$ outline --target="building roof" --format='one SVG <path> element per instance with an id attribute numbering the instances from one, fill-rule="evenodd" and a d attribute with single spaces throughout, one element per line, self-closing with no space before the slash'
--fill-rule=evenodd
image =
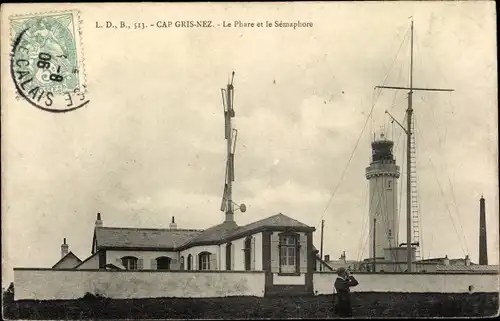
<path id="1" fill-rule="evenodd" d="M 238 226 L 233 220 L 228 222 L 224 222 L 215 226 L 209 228 L 203 231 L 193 238 L 189 240 L 186 244 L 190 244 L 206 242 L 214 242 L 219 241 L 226 238 L 234 232 L 237 228 L 238 230 Z"/>
<path id="2" fill-rule="evenodd" d="M 55 264 L 54 264 L 52 268 L 55 268 L 60 264 L 68 259 L 73 257 L 74 258 L 79 262 L 81 263 L 82 261 L 71 251 L 64 256 Z"/>
<path id="3" fill-rule="evenodd" d="M 446 257 L 442 257 L 438 258 L 432 258 L 415 261 L 418 263 L 421 262 L 423 263 L 428 262 L 440 263 L 443 262 L 447 259 L 449 260 L 449 265 L 465 265 L 465 263 L 466 259 L 464 258 L 450 259 Z M 476 263 L 470 262 L 470 265 L 476 265 Z"/>
<path id="4" fill-rule="evenodd" d="M 234 231 L 233 235 L 247 232 L 264 227 L 277 227 L 312 228 L 307 225 L 289 217 L 281 213 L 269 217 L 258 221 L 257 221 L 241 227 Z"/>
<path id="5" fill-rule="evenodd" d="M 159 229 L 135 228 L 97 227 L 94 236 L 98 248 L 124 248 L 177 249 L 180 247 L 186 247 L 193 246 L 197 244 L 216 243 L 264 228 L 281 228 L 286 227 L 315 229 L 302 223 L 283 214 L 279 213 L 270 217 L 240 227 L 234 222 L 225 222 L 209 228 L 205 230 L 181 229 Z"/>
<path id="6" fill-rule="evenodd" d="M 105 265 L 105 269 L 110 270 L 121 270 L 123 269 L 113 264 L 109 263 Z"/>
<path id="7" fill-rule="evenodd" d="M 457 258 L 459 259 L 449 259 L 450 265 L 463 264 L 465 264 L 466 259 L 462 258 Z M 471 262 L 470 263 L 471 265 L 475 265 L 475 263 Z"/>
<path id="8" fill-rule="evenodd" d="M 497 265 L 472 265 L 468 266 L 464 265 L 437 265 L 436 268 L 437 271 L 463 271 L 484 272 L 498 272 L 499 270 L 499 266 Z"/>
<path id="9" fill-rule="evenodd" d="M 95 252 L 84 260 L 80 262 L 77 266 L 73 267 L 76 269 L 83 265 L 85 263 L 99 254 L 98 252 Z"/>
<path id="10" fill-rule="evenodd" d="M 203 231 L 199 230 L 177 229 L 159 229 L 137 228 L 96 227 L 95 232 L 95 236 L 98 249 L 102 247 L 123 248 L 176 248 L 186 243 Z"/>
<path id="11" fill-rule="evenodd" d="M 269 217 L 240 227 L 239 228 L 235 222 L 225 222 L 208 229 L 204 231 L 184 245 L 187 246 L 203 243 L 213 243 L 222 242 L 226 240 L 236 238 L 264 228 L 281 228 L 285 227 L 296 228 L 303 228 L 314 229 L 314 228 L 306 225 L 281 213 Z"/>
<path id="12" fill-rule="evenodd" d="M 433 258 L 423 259 L 415 261 L 416 262 L 440 262 L 445 260 L 447 258 L 443 257 L 441 258 Z"/>

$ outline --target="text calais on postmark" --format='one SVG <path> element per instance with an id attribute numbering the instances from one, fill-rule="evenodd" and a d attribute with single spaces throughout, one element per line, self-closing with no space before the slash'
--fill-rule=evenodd
<path id="1" fill-rule="evenodd" d="M 10 17 L 10 23 L 13 43 L 11 59 L 11 74 L 18 94 L 32 105 L 40 109 L 51 112 L 68 112 L 85 106 L 89 101 L 86 96 L 85 73 L 84 69 L 79 15 L 78 11 L 63 11 Z"/>

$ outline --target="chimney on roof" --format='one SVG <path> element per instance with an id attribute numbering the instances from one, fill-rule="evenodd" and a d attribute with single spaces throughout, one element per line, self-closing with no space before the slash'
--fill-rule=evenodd
<path id="1" fill-rule="evenodd" d="M 176 217 L 172 216 L 172 220 L 169 226 L 170 229 L 175 229 L 177 228 L 177 224 L 175 222 L 175 218 Z"/>
<path id="2" fill-rule="evenodd" d="M 324 261 L 327 262 L 331 261 L 330 260 L 330 255 L 325 255 L 324 257 Z"/>
<path id="3" fill-rule="evenodd" d="M 480 217 L 479 240 L 479 264 L 482 265 L 488 265 L 487 248 L 486 222 L 485 213 L 485 200 L 482 195 L 480 201 Z"/>
<path id="4" fill-rule="evenodd" d="M 61 246 L 61 258 L 67 255 L 69 251 L 69 247 L 67 243 L 66 242 L 66 238 L 63 239 L 63 244 Z"/>
<path id="5" fill-rule="evenodd" d="M 445 255 L 444 261 L 444 265 L 447 266 L 451 265 L 450 264 L 450 261 L 447 255 Z"/>
<path id="6" fill-rule="evenodd" d="M 470 266 L 470 260 L 469 255 L 466 255 L 465 258 L 465 266 Z"/>
<path id="7" fill-rule="evenodd" d="M 97 213 L 97 218 L 95 222 L 95 227 L 102 227 L 103 225 L 103 223 L 101 219 L 101 214 L 99 213 Z"/>

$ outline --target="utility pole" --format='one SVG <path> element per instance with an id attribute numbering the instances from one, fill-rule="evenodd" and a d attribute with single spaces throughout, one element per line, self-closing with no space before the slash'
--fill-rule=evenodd
<path id="1" fill-rule="evenodd" d="M 373 245 L 372 243 L 373 251 L 373 271 L 375 274 L 376 270 L 376 218 L 374 218 L 373 233 Z"/>
<path id="2" fill-rule="evenodd" d="M 411 222 L 412 224 L 411 205 L 411 190 L 412 192 L 411 179 L 411 138 L 414 133 L 412 133 L 411 126 L 413 113 L 412 98 L 413 91 L 433 91 L 448 92 L 455 91 L 452 89 L 430 88 L 417 88 L 413 87 L 413 18 L 411 21 L 411 32 L 410 65 L 410 72 L 409 87 L 391 86 L 377 86 L 374 88 L 396 89 L 409 90 L 408 95 L 408 107 L 406 112 L 407 116 L 407 125 L 405 129 L 400 123 L 396 121 L 407 135 L 407 196 L 406 208 L 407 212 L 407 240 L 406 244 L 407 248 L 407 272 L 412 272 L 412 229 Z M 386 111 L 394 121 L 396 120 Z"/>
<path id="3" fill-rule="evenodd" d="M 323 259 L 323 249 L 324 229 L 324 220 L 322 220 L 321 225 L 321 236 L 320 253 L 320 257 L 322 261 Z M 323 264 L 320 264 L 320 271 L 324 270 L 323 269 Z"/>

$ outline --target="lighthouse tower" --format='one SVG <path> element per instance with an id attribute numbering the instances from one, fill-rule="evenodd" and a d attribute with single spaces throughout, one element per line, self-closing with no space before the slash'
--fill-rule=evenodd
<path id="1" fill-rule="evenodd" d="M 396 164 L 393 154 L 393 141 L 387 140 L 382 132 L 379 138 L 372 142 L 372 156 L 370 165 L 366 169 L 366 177 L 369 181 L 369 193 L 370 244 L 370 259 L 381 260 L 387 259 L 391 255 L 386 255 L 386 249 L 398 247 L 398 241 L 399 225 L 397 209 L 397 181 L 400 175 L 400 168 Z"/>

